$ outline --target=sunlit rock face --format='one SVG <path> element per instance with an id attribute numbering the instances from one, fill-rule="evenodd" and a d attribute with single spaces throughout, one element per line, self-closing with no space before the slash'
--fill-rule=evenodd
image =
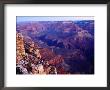
<path id="1" fill-rule="evenodd" d="M 19 61 L 20 60 L 24 57 L 21 56 L 25 55 L 25 51 L 24 44 L 23 37 L 21 33 L 17 33 L 16 36 L 16 51 L 17 59 L 17 64 Z"/>

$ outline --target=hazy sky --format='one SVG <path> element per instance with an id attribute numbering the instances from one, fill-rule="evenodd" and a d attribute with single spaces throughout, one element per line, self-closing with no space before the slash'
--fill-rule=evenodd
<path id="1" fill-rule="evenodd" d="M 72 16 L 18 16 L 16 17 L 17 21 L 17 22 L 30 21 L 67 21 L 72 20 L 70 21 L 81 20 L 94 20 L 94 17 L 92 16 L 86 16 L 82 17 L 76 16 L 78 17 L 74 16 L 76 17 Z"/>

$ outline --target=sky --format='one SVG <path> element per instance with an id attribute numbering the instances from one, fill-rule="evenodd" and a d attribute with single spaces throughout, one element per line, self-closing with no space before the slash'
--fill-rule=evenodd
<path id="1" fill-rule="evenodd" d="M 67 21 L 72 20 L 70 21 L 83 20 L 94 20 L 94 17 L 92 16 L 82 16 L 84 17 L 80 16 L 17 16 L 16 18 L 17 22 L 30 21 Z"/>

